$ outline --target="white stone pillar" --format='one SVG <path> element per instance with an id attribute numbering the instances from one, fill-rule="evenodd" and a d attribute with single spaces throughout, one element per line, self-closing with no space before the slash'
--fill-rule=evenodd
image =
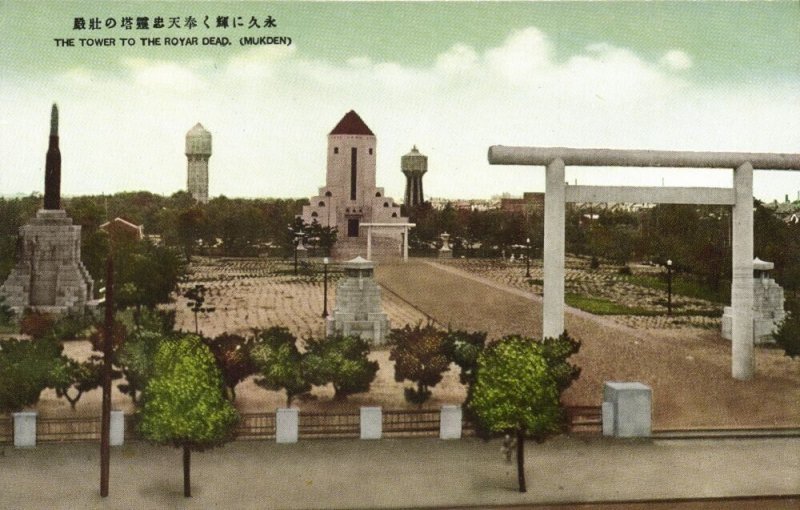
<path id="1" fill-rule="evenodd" d="M 276 412 L 276 443 L 296 443 L 298 439 L 299 410 L 295 408 L 279 408 Z"/>
<path id="2" fill-rule="evenodd" d="M 557 337 L 563 333 L 564 329 L 565 223 L 565 164 L 560 158 L 552 161 L 546 168 L 545 210 L 544 219 L 544 243 L 543 266 L 544 277 L 543 302 L 543 337 Z"/>
<path id="3" fill-rule="evenodd" d="M 734 182 L 735 204 L 733 208 L 732 263 L 732 282 L 731 295 L 732 317 L 732 377 L 745 381 L 753 377 L 755 368 L 753 334 L 753 169 L 749 161 L 734 170 Z"/>
<path id="4" fill-rule="evenodd" d="M 409 229 L 408 226 L 404 226 L 403 239 L 403 261 L 407 263 L 408 257 L 408 233 Z"/>
<path id="5" fill-rule="evenodd" d="M 360 439 L 381 439 L 382 433 L 382 412 L 381 407 L 360 407 Z"/>
<path id="6" fill-rule="evenodd" d="M 17 412 L 12 414 L 13 418 L 14 447 L 32 447 L 36 446 L 37 412 Z"/>
<path id="7" fill-rule="evenodd" d="M 442 405 L 440 413 L 440 439 L 460 439 L 462 432 L 462 410 L 460 406 L 456 405 Z"/>
<path id="8" fill-rule="evenodd" d="M 120 446 L 124 444 L 124 440 L 125 424 L 123 411 L 119 410 L 112 410 L 110 414 L 110 429 L 109 433 L 110 437 L 110 446 Z"/>
<path id="9" fill-rule="evenodd" d="M 368 225 L 367 230 L 367 257 L 366 255 L 367 260 L 371 260 L 371 245 L 372 235 L 371 237 L 372 227 Z"/>

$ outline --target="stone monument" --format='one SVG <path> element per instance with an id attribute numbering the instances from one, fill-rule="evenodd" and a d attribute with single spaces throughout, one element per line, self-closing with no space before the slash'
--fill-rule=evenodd
<path id="1" fill-rule="evenodd" d="M 373 277 L 375 264 L 359 256 L 343 264 L 345 277 L 339 280 L 336 289 L 336 302 L 332 315 L 326 319 L 326 335 L 338 334 L 359 336 L 374 345 L 381 345 L 386 342 L 390 327 L 387 314 L 383 312 L 381 305 L 380 290 Z"/>
<path id="2" fill-rule="evenodd" d="M 442 242 L 442 247 L 437 251 L 438 258 L 452 258 L 452 250 L 449 244 L 449 240 L 450 236 L 446 231 L 440 235 Z"/>
<path id="3" fill-rule="evenodd" d="M 753 336 L 755 345 L 773 342 L 772 333 L 785 318 L 784 303 L 784 292 L 781 286 L 776 283 L 774 279 L 769 278 L 769 271 L 774 269 L 774 263 L 754 258 L 753 263 L 754 276 L 753 281 Z M 728 340 L 732 340 L 732 307 L 725 307 L 722 319 L 722 336 Z"/>
<path id="4" fill-rule="evenodd" d="M 44 206 L 29 223 L 20 228 L 17 244 L 17 262 L 6 281 L 0 289 L 0 294 L 5 296 L 7 303 L 17 314 L 27 308 L 49 313 L 82 312 L 87 302 L 92 296 L 93 281 L 81 261 L 81 226 L 72 224 L 72 220 L 60 206 L 60 189 L 61 161 L 58 130 L 58 109 L 55 103 L 52 108 L 49 144 L 46 158 Z"/>

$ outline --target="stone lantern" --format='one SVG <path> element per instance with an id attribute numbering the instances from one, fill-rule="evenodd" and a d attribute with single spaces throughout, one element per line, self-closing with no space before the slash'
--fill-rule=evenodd
<path id="1" fill-rule="evenodd" d="M 345 275 L 337 284 L 336 291 L 336 301 L 333 313 L 326 319 L 326 335 L 337 333 L 348 335 L 359 336 L 374 345 L 383 345 L 388 338 L 390 326 L 387 314 L 382 311 L 380 295 L 380 289 L 374 279 L 374 263 L 359 256 L 343 264 Z"/>
<path id="2" fill-rule="evenodd" d="M 442 240 L 442 247 L 438 250 L 438 258 L 452 258 L 452 251 L 449 242 L 450 234 L 445 232 L 440 235 L 440 237 Z"/>
<path id="3" fill-rule="evenodd" d="M 753 321 L 754 343 L 759 344 L 773 342 L 772 334 L 774 330 L 785 318 L 784 303 L 784 292 L 781 286 L 776 283 L 774 279 L 769 277 L 769 271 L 774 270 L 774 263 L 755 258 L 753 262 L 754 275 L 753 280 L 754 291 L 753 308 Z M 730 340 L 732 336 L 732 307 L 725 307 L 722 319 L 722 336 Z"/>

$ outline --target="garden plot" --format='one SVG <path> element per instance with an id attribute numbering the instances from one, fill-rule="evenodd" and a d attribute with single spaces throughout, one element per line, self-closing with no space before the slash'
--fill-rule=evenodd
<path id="1" fill-rule="evenodd" d="M 719 328 L 723 305 L 672 293 L 672 317 L 666 315 L 667 295 L 665 290 L 639 285 L 633 276 L 620 274 L 618 268 L 606 266 L 591 270 L 588 260 L 567 256 L 565 267 L 565 290 L 567 304 L 600 315 L 608 315 L 615 322 L 639 329 L 672 329 L 690 327 L 713 329 Z M 542 260 L 531 260 L 530 278 L 526 277 L 526 264 L 520 260 L 513 262 L 494 259 L 441 259 L 437 261 L 508 286 L 528 291 L 538 295 L 542 295 L 543 281 Z M 650 280 L 663 279 L 663 269 L 657 266 L 631 265 L 633 275 L 646 277 Z"/>

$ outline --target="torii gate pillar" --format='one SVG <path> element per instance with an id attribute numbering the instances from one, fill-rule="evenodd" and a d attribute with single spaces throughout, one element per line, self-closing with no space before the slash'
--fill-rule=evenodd
<path id="1" fill-rule="evenodd" d="M 543 294 L 543 338 L 556 338 L 564 332 L 565 254 L 565 165 L 562 159 L 558 158 L 546 165 L 546 177 L 544 225 L 543 280 L 544 285 Z"/>
<path id="2" fill-rule="evenodd" d="M 732 258 L 732 285 L 731 289 L 732 323 L 732 376 L 737 379 L 746 380 L 753 377 L 755 369 L 753 326 L 753 261 L 754 253 L 753 228 L 753 166 L 748 161 L 734 170 L 734 188 L 735 202 L 733 207 Z"/>

